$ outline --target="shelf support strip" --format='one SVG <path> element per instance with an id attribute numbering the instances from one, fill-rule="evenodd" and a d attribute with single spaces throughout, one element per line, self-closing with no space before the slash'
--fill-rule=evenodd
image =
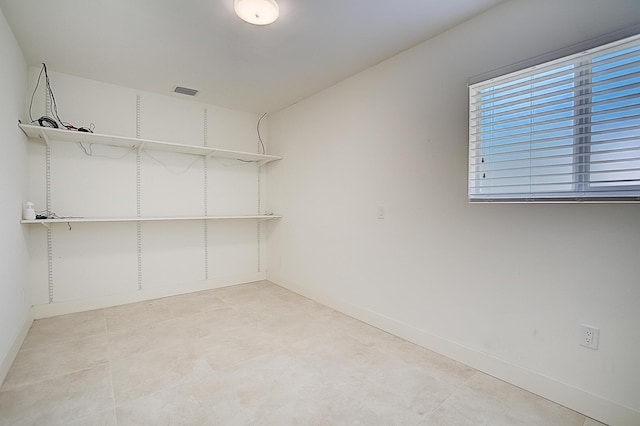
<path id="1" fill-rule="evenodd" d="M 142 221 L 137 221 L 136 225 L 137 259 L 138 291 L 142 290 Z M 136 156 L 136 209 L 137 217 L 141 218 L 141 150 L 144 143 L 142 143 L 138 148 Z M 136 138 L 140 139 L 141 117 L 141 106 L 140 95 L 136 95 Z"/>
<path id="2" fill-rule="evenodd" d="M 51 194 L 51 147 L 49 139 L 43 128 L 41 132 L 43 139 L 46 143 L 45 154 L 45 177 L 46 205 L 47 215 L 51 214 L 52 205 Z M 53 265 L 53 242 L 52 229 L 47 226 L 47 260 L 48 282 L 48 288 L 49 304 L 54 303 L 54 288 Z M 48 92 L 45 98 L 45 109 L 46 115 L 51 116 L 51 98 Z"/>
<path id="3" fill-rule="evenodd" d="M 204 161 L 203 169 L 204 173 L 204 216 L 208 217 L 208 166 L 209 156 L 205 156 L 203 161 Z M 209 280 L 208 259 L 208 220 L 204 220 L 204 230 L 204 270 L 205 280 Z M 204 128 L 204 146 L 208 147 L 208 111 L 205 107 L 203 116 Z"/>

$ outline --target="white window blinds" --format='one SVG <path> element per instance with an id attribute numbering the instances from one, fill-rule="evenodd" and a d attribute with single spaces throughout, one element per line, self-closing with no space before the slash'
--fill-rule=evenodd
<path id="1" fill-rule="evenodd" d="M 572 201 L 589 200 L 640 201 L 640 34 L 619 41 L 470 86 L 470 118 L 468 195 L 470 201 L 545 201 L 549 200 Z"/>

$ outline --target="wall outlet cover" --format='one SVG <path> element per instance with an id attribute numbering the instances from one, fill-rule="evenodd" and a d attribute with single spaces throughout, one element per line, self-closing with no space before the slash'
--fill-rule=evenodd
<path id="1" fill-rule="evenodd" d="M 598 346 L 599 338 L 599 328 L 584 324 L 583 323 L 580 327 L 579 344 L 585 347 L 592 349 L 597 350 Z"/>

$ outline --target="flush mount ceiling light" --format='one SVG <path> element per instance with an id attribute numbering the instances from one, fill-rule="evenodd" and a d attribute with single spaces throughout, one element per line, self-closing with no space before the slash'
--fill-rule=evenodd
<path id="1" fill-rule="evenodd" d="M 236 13 L 242 20 L 255 25 L 267 25 L 272 23 L 279 17 L 279 7 L 275 0 L 234 0 L 234 9 Z"/>

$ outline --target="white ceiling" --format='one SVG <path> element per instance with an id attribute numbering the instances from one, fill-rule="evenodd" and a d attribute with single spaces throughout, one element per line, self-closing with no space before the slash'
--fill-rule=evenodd
<path id="1" fill-rule="evenodd" d="M 253 112 L 274 112 L 415 45 L 497 4 L 502 0 L 278 0 L 281 15 L 277 23 L 262 27 L 253 26 L 235 17 L 232 0 L 111 0 L 107 1 L 65 0 L 0 0 L 0 6 L 22 49 L 30 66 L 45 62 L 51 70 L 138 89 L 169 94 L 176 85 L 199 89 L 196 100 L 229 108 Z"/>

